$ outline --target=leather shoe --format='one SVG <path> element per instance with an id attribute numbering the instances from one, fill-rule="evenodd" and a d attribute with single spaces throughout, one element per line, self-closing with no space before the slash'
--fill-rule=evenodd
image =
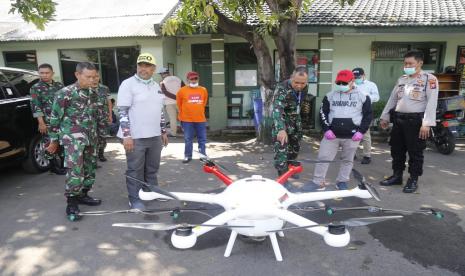
<path id="1" fill-rule="evenodd" d="M 418 179 L 409 178 L 407 181 L 407 183 L 403 189 L 403 192 L 406 193 L 413 193 L 417 190 L 418 186 Z"/>
<path id="2" fill-rule="evenodd" d="M 77 197 L 76 198 L 79 204 L 82 204 L 90 206 L 97 206 L 101 204 L 102 200 L 97 198 L 93 198 L 88 195 L 88 191 L 90 190 L 84 189 L 83 189 L 81 195 Z"/>
<path id="3" fill-rule="evenodd" d="M 401 185 L 402 185 L 402 174 L 400 174 L 394 173 L 393 175 L 389 177 L 382 181 L 380 181 L 380 185 L 384 186 Z"/>

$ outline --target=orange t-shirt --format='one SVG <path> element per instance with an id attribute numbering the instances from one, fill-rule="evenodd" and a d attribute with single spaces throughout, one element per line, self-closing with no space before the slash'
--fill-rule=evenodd
<path id="1" fill-rule="evenodd" d="M 178 117 L 179 121 L 190 122 L 206 122 L 205 111 L 205 107 L 207 103 L 208 99 L 208 93 L 206 88 L 200 86 L 193 88 L 187 85 L 181 88 L 178 92 L 176 96 L 177 105 L 179 112 Z"/>

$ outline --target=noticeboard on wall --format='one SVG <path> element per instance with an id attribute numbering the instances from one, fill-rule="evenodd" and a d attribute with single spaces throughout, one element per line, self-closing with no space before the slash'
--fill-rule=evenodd
<path id="1" fill-rule="evenodd" d="M 318 81 L 319 54 L 318 50 L 312 49 L 296 49 L 296 66 L 303 65 L 307 66 L 309 80 L 308 78 L 308 83 L 317 83 Z M 276 81 L 281 81 L 279 78 L 280 67 L 280 63 L 278 51 L 274 49 L 274 65 L 275 77 Z"/>

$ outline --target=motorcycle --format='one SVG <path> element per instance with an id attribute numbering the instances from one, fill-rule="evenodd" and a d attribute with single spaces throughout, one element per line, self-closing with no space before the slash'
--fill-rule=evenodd
<path id="1" fill-rule="evenodd" d="M 457 137 L 459 133 L 458 130 L 460 123 L 464 119 L 465 101 L 465 96 L 456 96 L 454 97 L 444 98 L 438 99 L 438 107 L 436 125 L 435 127 L 431 127 L 429 142 L 435 145 L 435 146 L 439 152 L 446 155 L 450 154 L 454 151 Z"/>
<path id="2" fill-rule="evenodd" d="M 431 143 L 433 143 L 439 152 L 446 155 L 450 154 L 454 151 L 455 147 L 456 139 L 458 137 L 458 133 L 457 128 L 459 125 L 457 118 L 457 114 L 454 112 L 447 112 L 437 120 L 436 126 L 430 128 L 430 135 L 429 139 Z"/>

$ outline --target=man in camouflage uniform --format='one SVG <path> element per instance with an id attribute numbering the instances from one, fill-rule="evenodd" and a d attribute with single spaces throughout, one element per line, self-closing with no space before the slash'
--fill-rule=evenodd
<path id="1" fill-rule="evenodd" d="M 99 98 L 98 103 L 98 107 L 99 111 L 104 118 L 107 118 L 105 126 L 105 130 L 107 130 L 112 122 L 112 104 L 110 98 L 110 91 L 108 87 L 100 83 L 100 77 L 99 74 L 93 86 L 97 91 Z M 105 132 L 99 130 L 98 141 L 98 159 L 102 162 L 106 162 L 107 160 L 104 155 L 104 151 L 107 144 L 106 139 L 102 134 Z"/>
<path id="2" fill-rule="evenodd" d="M 31 87 L 30 91 L 31 99 L 31 108 L 33 113 L 33 117 L 37 118 L 39 131 L 43 136 L 43 141 L 47 143 L 50 140 L 47 134 L 48 132 L 48 127 L 50 123 L 50 116 L 53 102 L 56 92 L 63 88 L 63 85 L 59 82 L 55 82 L 53 79 L 54 72 L 52 66 L 49 64 L 45 63 L 40 65 L 38 71 L 39 71 L 40 81 Z M 61 157 L 57 154 L 52 155 L 45 151 L 44 156 L 50 160 L 50 170 L 59 175 L 63 175 L 67 172 L 63 167 L 62 161 L 63 155 Z"/>
<path id="3" fill-rule="evenodd" d="M 272 134 L 275 154 L 274 159 L 274 165 L 279 175 L 284 174 L 288 169 L 288 164 L 290 160 L 296 160 L 300 149 L 300 141 L 303 135 L 302 131 L 301 112 L 304 101 L 310 101 L 312 96 L 308 94 L 308 74 L 305 66 L 298 66 L 295 70 L 289 80 L 285 80 L 276 87 L 274 95 L 273 110 L 272 116 L 273 120 Z"/>
<path id="4" fill-rule="evenodd" d="M 71 221 L 80 219 L 78 204 L 83 204 L 92 206 L 101 205 L 101 200 L 89 196 L 88 193 L 95 181 L 95 173 L 97 162 L 96 147 L 98 131 L 105 131 L 104 125 L 107 118 L 103 117 L 98 110 L 98 95 L 96 90 L 92 88 L 98 73 L 94 65 L 87 62 L 82 62 L 77 65 L 75 75 L 78 81 L 62 89 L 55 98 L 52 110 L 50 125 L 51 123 L 50 135 L 51 143 L 47 150 L 53 154 L 58 148 L 58 140 L 64 148 L 65 158 L 65 166 L 67 170 L 65 190 L 65 195 L 67 198 L 67 204 L 66 213 Z"/>

